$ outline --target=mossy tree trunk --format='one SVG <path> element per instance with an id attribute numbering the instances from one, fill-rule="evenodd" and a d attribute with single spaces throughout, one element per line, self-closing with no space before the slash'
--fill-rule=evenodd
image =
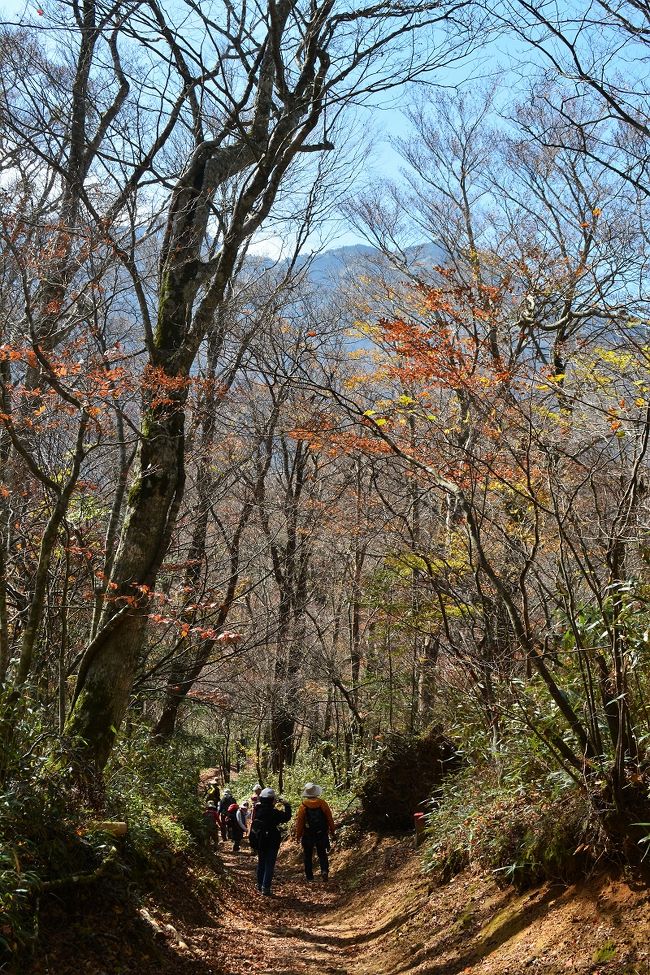
<path id="1" fill-rule="evenodd" d="M 184 488 L 184 411 L 187 394 L 187 383 L 173 384 L 169 380 L 186 380 L 193 357 L 188 354 L 147 384 L 144 390 L 140 442 L 133 478 L 127 501 L 123 530 L 98 632 L 86 650 L 80 666 L 72 711 L 67 724 L 67 734 L 87 741 L 96 767 L 102 768 L 108 757 L 128 703 L 144 638 L 152 590 L 170 540 Z M 156 345 L 157 352 L 169 338 L 168 304 L 173 303 L 163 295 Z"/>
<path id="2" fill-rule="evenodd" d="M 4 683 L 6 677 L 10 655 L 9 620 L 7 606 L 7 558 L 9 522 L 11 513 L 9 502 L 9 489 L 0 490 L 0 684 Z M 10 454 L 10 443 L 6 433 L 3 429 L 0 433 L 0 464 L 4 472 Z"/>
<path id="3" fill-rule="evenodd" d="M 270 211 L 284 175 L 318 119 L 322 106 L 313 89 L 306 89 L 297 106 L 294 100 L 271 132 L 272 98 L 276 68 L 270 45 L 260 63 L 253 121 L 248 131 L 224 145 L 225 136 L 209 140 L 204 137 L 202 118 L 195 116 L 196 147 L 171 196 L 161 257 L 157 326 L 154 334 L 148 334 L 149 361 L 144 376 L 139 444 L 121 535 L 98 631 L 82 657 L 66 731 L 91 768 L 104 768 L 129 701 L 145 637 L 151 594 L 173 531 L 184 490 L 184 422 L 190 370 L 201 342 L 219 314 L 242 247 Z M 222 246 L 214 258 L 201 260 L 217 190 L 253 166 L 252 173 L 239 192 L 222 236 Z M 273 21 L 269 31 L 282 35 L 284 19 Z"/>
<path id="4" fill-rule="evenodd" d="M 193 526 L 185 584 L 188 590 L 197 592 L 207 556 L 207 541 L 210 522 L 210 506 L 214 496 L 215 480 L 212 469 L 218 405 L 234 380 L 235 374 L 231 369 L 228 384 L 220 382 L 217 390 L 217 368 L 225 334 L 224 316 L 220 314 L 220 327 L 213 331 L 208 342 L 208 355 L 206 372 L 207 390 L 202 406 L 199 458 L 196 474 L 196 502 L 191 520 Z M 179 710 L 204 669 L 214 658 L 216 641 L 210 638 L 202 639 L 193 647 L 187 637 L 180 640 L 172 661 L 161 713 L 152 731 L 152 738 L 160 743 L 169 740 L 175 731 Z M 221 631 L 226 624 L 235 598 L 240 574 L 239 567 L 240 549 L 246 527 L 263 490 L 265 479 L 272 461 L 272 451 L 267 444 L 277 421 L 278 407 L 272 410 L 265 429 L 259 436 L 265 449 L 259 461 L 255 476 L 250 482 L 250 496 L 244 501 L 236 523 L 229 537 L 224 537 L 224 546 L 227 550 L 229 569 L 216 618 L 210 621 L 210 628 Z M 197 623 L 197 614 L 194 610 L 188 622 Z"/>

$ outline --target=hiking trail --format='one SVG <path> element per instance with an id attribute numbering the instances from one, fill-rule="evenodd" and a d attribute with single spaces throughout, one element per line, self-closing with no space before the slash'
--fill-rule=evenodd
<path id="1" fill-rule="evenodd" d="M 621 881 L 602 877 L 579 887 L 548 885 L 523 893 L 497 887 L 492 879 L 469 871 L 441 887 L 424 878 L 412 839 L 366 837 L 357 848 L 333 852 L 333 874 L 326 884 L 318 877 L 309 884 L 304 879 L 298 846 L 291 842 L 283 844 L 274 881 L 274 897 L 267 898 L 255 892 L 255 856 L 248 851 L 236 854 L 220 850 L 227 877 L 221 896 L 221 913 L 214 928 L 188 932 L 188 949 L 199 964 L 186 969 L 194 975 L 243 975 L 253 970 L 259 975 L 456 975 L 523 975 L 528 972 L 556 975 L 567 972 L 606 975 L 650 975 L 650 896 L 646 886 L 636 890 Z"/>
<path id="2" fill-rule="evenodd" d="M 22 975 L 251 975 L 468 975 L 650 975 L 650 893 L 645 883 L 600 875 L 573 887 L 549 884 L 521 893 L 510 887 L 498 887 L 490 876 L 469 869 L 442 886 L 424 875 L 412 838 L 364 835 L 353 848 L 334 848 L 330 881 L 304 881 L 299 847 L 292 840 L 282 845 L 274 880 L 274 897 L 264 897 L 255 890 L 256 857 L 247 847 L 233 855 L 227 842 L 207 858 L 178 856 L 163 869 L 143 902 L 139 896 L 124 904 L 124 881 L 107 886 L 97 898 L 80 893 L 76 905 L 52 899 L 43 913 L 42 942 L 46 949 Z"/>
<path id="3" fill-rule="evenodd" d="M 273 898 L 262 897 L 254 888 L 256 858 L 247 852 L 222 854 L 223 860 L 234 881 L 225 901 L 227 921 L 220 930 L 218 952 L 230 961 L 223 971 L 233 975 L 249 971 L 252 962 L 258 975 L 296 975 L 317 970 L 325 975 L 346 975 L 351 957 L 359 951 L 359 937 L 365 932 L 351 924 L 343 929 L 337 923 L 337 908 L 342 898 L 340 882 L 333 878 L 326 883 L 317 875 L 315 880 L 309 883 L 305 881 L 294 850 L 289 854 L 284 844 L 275 874 Z M 248 958 L 241 958 L 241 945 L 246 943 L 251 947 Z"/>

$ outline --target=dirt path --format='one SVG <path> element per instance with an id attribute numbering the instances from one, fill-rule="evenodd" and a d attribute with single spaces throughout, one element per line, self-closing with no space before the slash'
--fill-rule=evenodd
<path id="1" fill-rule="evenodd" d="M 253 964 L 257 975 L 299 975 L 316 970 L 323 975 L 349 975 L 351 957 L 359 950 L 353 930 L 339 931 L 332 917 L 345 896 L 336 878 L 325 883 L 317 877 L 312 883 L 305 882 L 295 847 L 290 851 L 283 847 L 274 879 L 274 895 L 270 898 L 263 897 L 255 889 L 256 858 L 248 851 L 238 854 L 226 853 L 221 855 L 231 880 L 219 927 L 212 935 L 216 941 L 215 948 L 224 962 L 223 975 L 248 975 Z"/>
<path id="2" fill-rule="evenodd" d="M 420 872 L 419 860 L 408 841 L 381 841 L 370 837 L 362 849 L 334 853 L 332 880 L 305 883 L 295 844 L 282 847 L 273 898 L 264 898 L 254 890 L 255 858 L 248 852 L 240 855 L 222 854 L 230 878 L 218 927 L 207 933 L 206 956 L 216 960 L 215 972 L 225 975 L 303 975 L 524 975 L 588 975 L 650 975 L 650 893 L 644 885 L 638 888 L 603 876 L 574 889 L 552 884 L 523 894 L 498 888 L 490 878 L 469 872 L 443 887 L 432 886 Z"/>

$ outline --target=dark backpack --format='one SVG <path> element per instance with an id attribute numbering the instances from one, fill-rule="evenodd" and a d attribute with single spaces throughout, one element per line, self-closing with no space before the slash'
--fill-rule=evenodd
<path id="1" fill-rule="evenodd" d="M 305 806 L 306 811 L 304 824 L 305 834 L 311 837 L 319 837 L 326 833 L 328 828 L 328 824 L 326 816 L 322 808 L 318 807 L 313 807 Z"/>
<path id="2" fill-rule="evenodd" d="M 205 809 L 203 816 L 204 822 L 209 832 L 212 833 L 216 832 L 217 826 L 216 816 L 218 815 L 216 807 L 212 809 Z"/>
<path id="3" fill-rule="evenodd" d="M 251 848 L 256 852 L 265 849 L 272 834 L 272 827 L 258 819 L 255 819 L 252 824 L 249 833 L 249 843 Z"/>
<path id="4" fill-rule="evenodd" d="M 281 834 L 273 816 L 273 809 L 260 809 L 259 803 L 256 808 L 255 813 L 249 832 L 249 842 L 250 846 L 254 851 L 258 852 L 276 844 L 279 846 L 281 838 Z"/>

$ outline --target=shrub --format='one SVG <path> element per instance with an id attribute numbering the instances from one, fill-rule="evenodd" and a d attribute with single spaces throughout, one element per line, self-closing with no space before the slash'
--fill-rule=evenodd
<path id="1" fill-rule="evenodd" d="M 573 784 L 553 777 L 513 787 L 512 783 L 500 786 L 492 768 L 473 769 L 444 784 L 439 802 L 428 815 L 429 842 L 425 852 L 425 868 L 447 879 L 467 866 L 474 864 L 492 872 L 496 879 L 523 888 L 546 879 L 569 882 L 577 878 L 598 856 L 606 841 L 584 793 Z"/>
<path id="2" fill-rule="evenodd" d="M 6 953 L 28 948 L 36 937 L 37 925 L 35 906 L 41 893 L 64 878 L 77 874 L 94 873 L 102 863 L 109 849 L 105 837 L 98 834 L 85 836 L 79 826 L 79 817 L 71 814 L 66 786 L 59 775 L 40 773 L 30 775 L 27 767 L 24 780 L 10 782 L 0 796 L 0 912 L 3 918 L 0 933 L 0 946 Z"/>
<path id="3" fill-rule="evenodd" d="M 56 878 L 95 868 L 103 856 L 96 845 L 84 839 L 75 832 L 76 823 L 69 814 L 68 798 L 71 781 L 71 769 L 58 749 L 58 735 L 51 731 L 48 714 L 43 706 L 29 697 L 30 689 L 25 689 L 25 702 L 10 702 L 4 693 L 0 698 L 0 712 L 12 719 L 12 733 L 3 743 L 0 803 L 0 953 L 5 955 L 29 947 L 36 936 L 35 902 L 43 887 Z"/>
<path id="4" fill-rule="evenodd" d="M 130 737 L 122 739 L 115 748 L 106 772 L 106 806 L 108 815 L 128 822 L 126 848 L 144 865 L 164 850 L 180 852 L 188 849 L 203 837 L 203 805 L 198 793 L 199 773 L 213 758 L 211 747 L 200 737 L 179 734 L 171 741 L 162 745 L 151 744 L 148 727 L 144 726 L 132 730 Z"/>
<path id="5" fill-rule="evenodd" d="M 37 908 L 40 895 L 55 889 L 59 897 L 75 888 L 75 878 L 98 880 L 109 870 L 120 869 L 114 838 L 100 828 L 102 819 L 127 820 L 129 830 L 119 855 L 146 870 L 157 868 L 173 854 L 190 849 L 203 831 L 202 804 L 197 791 L 199 772 L 213 756 L 203 739 L 181 736 L 165 747 L 153 747 L 149 740 L 149 729 L 141 726 L 119 741 L 106 771 L 105 791 L 101 792 L 102 808 L 88 807 L 76 786 L 80 772 L 71 764 L 69 744 L 59 750 L 57 735 L 45 732 L 33 712 L 31 736 L 20 726 L 14 738 L 14 752 L 7 762 L 8 770 L 0 803 L 0 955 L 18 954 L 33 946 L 37 933 Z"/>

